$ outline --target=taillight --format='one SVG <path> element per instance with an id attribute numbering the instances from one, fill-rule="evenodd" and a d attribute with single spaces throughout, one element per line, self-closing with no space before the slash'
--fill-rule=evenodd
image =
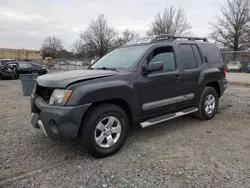
<path id="1" fill-rule="evenodd" d="M 224 78 L 226 78 L 227 68 L 225 64 L 224 67 Z"/>

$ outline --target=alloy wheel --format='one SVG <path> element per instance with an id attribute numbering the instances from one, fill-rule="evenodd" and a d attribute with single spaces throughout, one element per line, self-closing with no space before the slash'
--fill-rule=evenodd
<path id="1" fill-rule="evenodd" d="M 118 118 L 117 118 L 113 116 L 106 116 L 98 122 L 98 123 L 95 130 L 95 140 L 98 145 L 103 148 L 108 148 L 114 145 L 119 139 L 121 135 L 122 130 L 121 123 Z"/>

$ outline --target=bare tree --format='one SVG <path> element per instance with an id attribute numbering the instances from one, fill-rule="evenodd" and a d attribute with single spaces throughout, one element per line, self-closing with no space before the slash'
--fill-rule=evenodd
<path id="1" fill-rule="evenodd" d="M 242 39 L 241 46 L 242 44 L 241 48 L 244 50 L 250 50 L 250 23 L 243 32 L 244 33 L 242 37 Z"/>
<path id="2" fill-rule="evenodd" d="M 227 2 L 225 5 L 221 6 L 221 16 L 217 18 L 218 20 L 216 24 L 212 24 L 214 30 L 211 36 L 222 48 L 237 51 L 246 49 L 250 48 L 249 38 L 250 24 L 250 1 L 248 0 L 227 0 Z"/>
<path id="3" fill-rule="evenodd" d="M 179 8 L 177 9 L 171 6 L 172 7 L 168 7 L 164 10 L 163 14 L 158 13 L 154 19 L 155 20 L 151 23 L 150 28 L 147 33 L 147 35 L 154 35 L 165 34 L 182 35 L 191 28 L 191 26 L 187 20 L 187 16 L 186 18 L 183 8 Z"/>
<path id="4" fill-rule="evenodd" d="M 71 47 L 73 54 L 77 57 L 84 57 L 85 55 L 85 47 L 82 41 L 80 40 L 75 40 L 72 45 L 72 49 Z"/>
<path id="5" fill-rule="evenodd" d="M 132 30 L 125 29 L 121 34 L 122 35 L 117 36 L 117 38 L 115 40 L 114 47 L 118 47 L 123 45 L 131 40 L 136 39 L 134 38 L 139 38 L 139 34 L 135 32 Z"/>
<path id="6" fill-rule="evenodd" d="M 48 36 L 50 37 L 46 37 L 42 45 L 41 50 L 43 57 L 48 56 L 52 57 L 53 58 L 57 58 L 60 51 L 63 50 L 63 46 L 62 41 L 61 39 L 57 38 L 54 36 Z"/>
<path id="7" fill-rule="evenodd" d="M 82 33 L 81 33 L 80 37 L 86 44 L 89 48 L 94 50 L 95 51 L 97 56 L 101 57 L 107 53 L 112 47 L 114 40 L 114 38 L 116 34 L 113 27 L 110 27 L 108 24 L 107 19 L 105 19 L 104 15 L 99 15 L 97 19 L 96 20 L 92 20 L 87 29 L 87 30 Z"/>
<path id="8" fill-rule="evenodd" d="M 70 52 L 65 49 L 61 49 L 63 50 L 60 50 L 58 54 L 58 58 L 64 58 L 62 59 L 69 58 L 73 58 L 74 56 L 73 52 Z"/>

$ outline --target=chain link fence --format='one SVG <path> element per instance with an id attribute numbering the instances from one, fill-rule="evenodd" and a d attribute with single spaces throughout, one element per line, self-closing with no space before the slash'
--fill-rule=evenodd
<path id="1" fill-rule="evenodd" d="M 231 61 L 236 61 L 240 62 L 242 66 L 241 71 L 244 72 L 249 72 L 248 64 L 250 63 L 250 51 L 229 51 L 225 52 L 221 52 L 221 54 L 224 64 L 226 64 L 226 65 Z"/>
<path id="2" fill-rule="evenodd" d="M 91 63 L 92 59 L 86 58 L 76 58 L 72 59 L 55 59 L 54 58 L 55 66 L 51 68 L 53 69 L 58 70 L 79 70 L 86 69 Z"/>
<path id="3" fill-rule="evenodd" d="M 221 52 L 222 58 L 224 63 L 227 64 L 231 61 L 247 62 L 250 62 L 250 51 L 228 51 L 226 52 Z"/>
<path id="4" fill-rule="evenodd" d="M 49 68 L 50 69 L 55 71 L 64 70 L 80 70 L 85 69 L 93 63 L 94 59 L 90 58 L 66 58 L 64 59 L 54 59 L 55 64 L 54 66 Z M 224 64 L 226 64 L 226 65 L 231 61 L 238 61 L 242 64 L 243 68 L 243 70 L 246 69 L 247 71 L 247 66 L 249 62 L 250 64 L 250 51 L 236 51 L 238 52 L 232 51 L 228 51 L 224 52 L 221 52 L 221 54 Z M 43 64 L 43 60 L 30 60 L 37 63 Z"/>
<path id="5" fill-rule="evenodd" d="M 55 65 L 51 66 L 47 66 L 47 67 L 51 72 L 63 70 L 65 71 L 70 70 L 80 70 L 85 69 L 92 64 L 90 63 L 93 62 L 93 59 L 89 58 L 65 58 L 63 59 L 53 59 L 54 63 L 53 64 Z M 33 62 L 40 64 L 46 64 L 43 62 L 45 61 L 41 59 L 39 60 L 31 60 L 29 61 Z"/>

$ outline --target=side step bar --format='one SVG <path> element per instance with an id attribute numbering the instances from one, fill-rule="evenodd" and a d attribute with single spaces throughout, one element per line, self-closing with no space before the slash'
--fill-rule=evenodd
<path id="1" fill-rule="evenodd" d="M 167 121 L 172 119 L 186 115 L 194 112 L 198 111 L 198 108 L 192 107 L 194 108 L 191 108 L 185 109 L 179 112 L 173 113 L 168 114 L 154 118 L 148 120 L 144 122 L 140 123 L 140 126 L 143 128 L 153 125 Z"/>

